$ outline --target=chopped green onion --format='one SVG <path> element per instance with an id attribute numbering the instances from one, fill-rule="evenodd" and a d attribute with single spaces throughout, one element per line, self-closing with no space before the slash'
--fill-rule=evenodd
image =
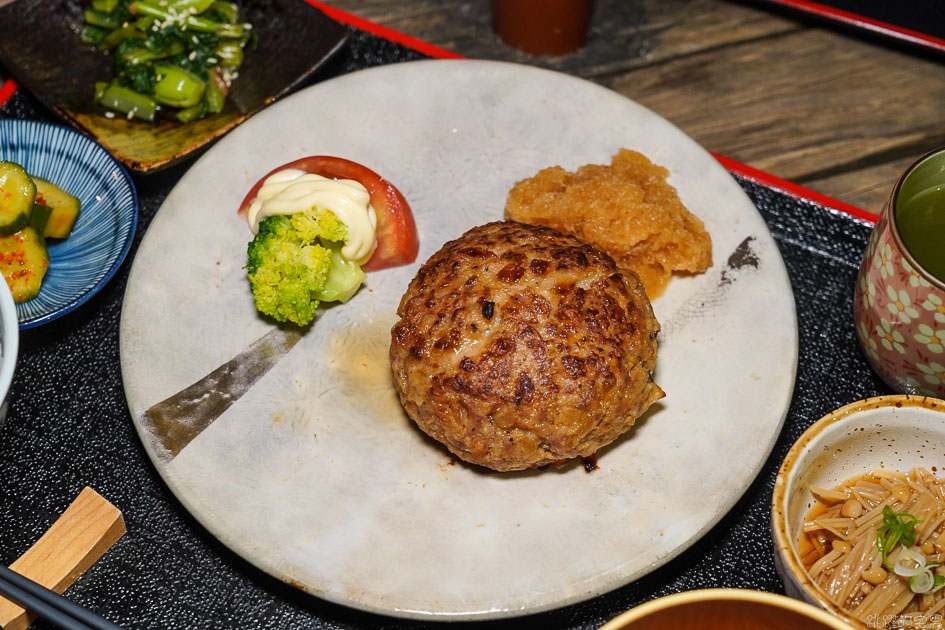
<path id="1" fill-rule="evenodd" d="M 939 590 L 945 586 L 945 576 L 938 574 L 933 574 L 930 565 L 926 565 L 923 571 L 913 576 L 909 577 L 907 581 L 911 591 L 918 594 L 933 593 Z"/>
<path id="2" fill-rule="evenodd" d="M 898 575 L 911 578 L 916 576 L 926 570 L 926 560 L 923 554 L 912 550 L 906 547 L 902 547 L 893 565 L 894 572 Z"/>
<path id="3" fill-rule="evenodd" d="M 887 505 L 883 509 L 883 523 L 877 530 L 876 546 L 882 557 L 882 565 L 891 571 L 892 567 L 888 561 L 887 557 L 897 544 L 902 544 L 905 548 L 915 543 L 915 526 L 921 522 L 913 515 L 906 513 L 898 514 Z"/>
<path id="4" fill-rule="evenodd" d="M 911 590 L 915 593 L 925 593 L 931 590 L 931 589 L 934 584 L 934 580 L 931 571 L 923 571 L 908 578 L 908 584 Z"/>
<path id="5" fill-rule="evenodd" d="M 898 552 L 893 571 L 899 576 L 906 577 L 909 588 L 913 592 L 919 594 L 934 592 L 945 586 L 945 576 L 934 574 L 932 569 L 938 566 L 938 562 L 927 562 L 923 554 L 904 546 Z"/>

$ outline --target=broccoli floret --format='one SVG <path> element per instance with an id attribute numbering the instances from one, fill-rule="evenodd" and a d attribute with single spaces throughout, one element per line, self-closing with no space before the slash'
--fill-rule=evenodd
<path id="1" fill-rule="evenodd" d="M 350 299 L 362 284 L 366 277 L 365 273 L 357 263 L 346 259 L 341 255 L 341 243 L 333 243 L 329 245 L 332 262 L 324 288 L 316 296 L 322 301 L 338 301 L 343 303 Z"/>
<path id="2" fill-rule="evenodd" d="M 314 319 L 320 301 L 347 301 L 364 280 L 365 274 L 356 263 L 343 259 L 340 254 L 340 248 L 347 234 L 347 227 L 330 211 L 313 208 L 304 212 L 288 215 L 276 215 L 261 221 L 257 235 L 248 245 L 247 275 L 253 292 L 256 306 L 259 311 L 279 321 L 291 321 L 303 327 Z M 344 286 L 339 287 L 339 278 Z"/>
<path id="3" fill-rule="evenodd" d="M 314 208 L 304 212 L 287 215 L 290 220 L 292 229 L 296 232 L 299 238 L 308 243 L 312 243 L 319 239 L 325 242 L 336 242 L 343 243 L 347 235 L 347 226 L 338 219 L 334 213 L 328 210 L 319 210 Z"/>

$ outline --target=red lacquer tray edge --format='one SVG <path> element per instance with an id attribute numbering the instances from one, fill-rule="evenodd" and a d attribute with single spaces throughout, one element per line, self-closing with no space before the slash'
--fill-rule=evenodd
<path id="1" fill-rule="evenodd" d="M 941 52 L 945 52 L 945 40 L 900 26 L 827 5 L 807 0 L 767 0 L 765 1 L 854 27 Z"/>

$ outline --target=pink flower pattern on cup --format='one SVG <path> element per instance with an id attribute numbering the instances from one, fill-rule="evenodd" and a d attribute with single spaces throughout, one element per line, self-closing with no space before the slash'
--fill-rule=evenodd
<path id="1" fill-rule="evenodd" d="M 888 203 L 886 210 L 871 234 L 861 264 L 855 292 L 855 320 L 858 337 L 870 364 L 889 386 L 901 393 L 919 394 L 945 398 L 945 292 L 933 285 L 903 257 L 893 237 L 887 216 L 890 208 Z"/>

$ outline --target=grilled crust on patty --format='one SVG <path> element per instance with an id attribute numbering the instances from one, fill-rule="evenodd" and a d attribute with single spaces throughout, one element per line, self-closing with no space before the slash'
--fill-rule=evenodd
<path id="1" fill-rule="evenodd" d="M 463 460 L 501 471 L 524 469 L 591 455 L 629 429 L 639 415 L 664 394 L 651 378 L 656 361 L 658 325 L 640 282 L 633 273 L 621 273 L 608 255 L 576 239 L 547 228 L 511 222 L 496 222 L 473 228 L 435 253 L 419 270 L 402 299 L 397 313 L 402 319 L 393 327 L 390 355 L 394 379 L 403 407 L 420 428 Z"/>

